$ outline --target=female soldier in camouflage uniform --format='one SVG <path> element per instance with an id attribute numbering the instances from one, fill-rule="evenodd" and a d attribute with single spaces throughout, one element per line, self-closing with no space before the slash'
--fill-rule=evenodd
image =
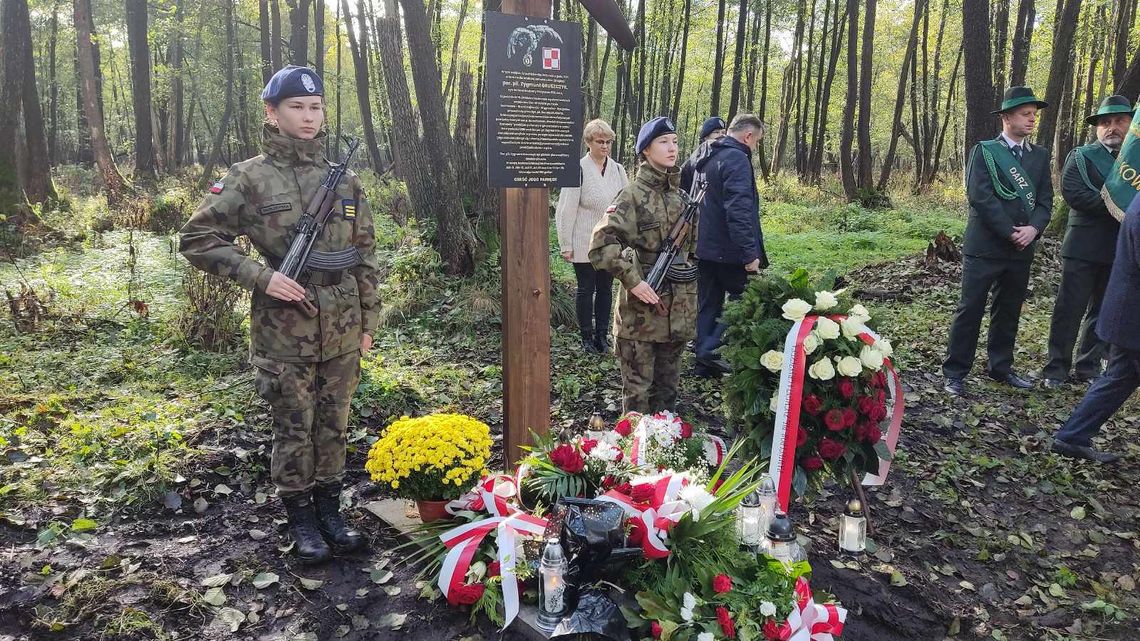
<path id="1" fill-rule="evenodd" d="M 623 384 L 623 411 L 653 412 L 675 409 L 681 357 L 687 342 L 695 337 L 697 290 L 695 279 L 684 282 L 669 282 L 660 296 L 642 279 L 654 263 L 663 242 L 683 210 L 683 202 L 679 193 L 678 150 L 676 130 L 669 118 L 659 117 L 648 122 L 640 130 L 635 149 L 642 161 L 635 178 L 615 199 L 594 229 L 589 256 L 595 268 L 607 270 L 621 282 L 614 328 Z M 696 220 L 680 254 L 687 261 L 695 246 Z M 654 307 L 660 302 L 667 311 L 661 316 Z"/>
<path id="2" fill-rule="evenodd" d="M 322 155 L 325 142 L 323 81 L 308 67 L 288 66 L 274 74 L 262 93 L 268 119 L 262 133 L 262 154 L 232 166 L 224 179 L 217 181 L 181 231 L 180 251 L 196 268 L 233 279 L 252 292 L 250 362 L 255 366 L 255 385 L 260 396 L 270 404 L 273 421 L 271 477 L 286 508 L 291 532 L 301 561 L 316 562 L 329 558 L 330 547 L 345 552 L 361 547 L 363 536 L 347 527 L 339 512 L 350 402 L 360 378 L 360 356 L 372 346 L 371 335 L 378 322 L 377 267 L 374 255 L 374 228 L 359 178 L 350 173 L 337 189 L 337 204 L 314 248 L 319 251 L 337 251 L 356 246 L 362 259 L 356 266 L 337 272 L 308 272 L 297 283 L 274 269 L 287 251 L 297 220 L 329 170 L 330 162 Z M 232 242 L 244 234 L 267 261 L 266 265 L 251 259 Z M 305 298 L 320 310 L 316 317 L 309 317 L 294 303 Z"/>

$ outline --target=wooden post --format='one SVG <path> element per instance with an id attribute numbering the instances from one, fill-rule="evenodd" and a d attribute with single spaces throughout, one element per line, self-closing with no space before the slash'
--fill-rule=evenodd
<path id="1" fill-rule="evenodd" d="M 549 250 L 549 190 L 545 188 L 507 188 L 500 191 L 500 213 L 502 288 L 502 331 L 504 407 L 503 448 L 506 466 L 513 466 L 524 455 L 520 447 L 529 443 L 529 432 L 548 433 L 550 417 L 550 290 L 551 284 Z M 502 13 L 550 18 L 552 6 L 551 0 L 502 0 Z"/>

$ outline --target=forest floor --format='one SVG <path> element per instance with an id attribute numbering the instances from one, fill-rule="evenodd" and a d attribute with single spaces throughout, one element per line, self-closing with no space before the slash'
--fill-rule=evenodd
<path id="1" fill-rule="evenodd" d="M 267 409 L 255 396 L 241 346 L 215 353 L 192 350 L 176 338 L 182 268 L 167 236 L 111 230 L 40 250 L 15 264 L 0 265 L 0 287 L 15 291 L 24 281 L 54 295 L 36 329 L 17 333 L 5 318 L 0 335 L 0 641 L 31 639 L 413 639 L 493 639 L 501 633 L 438 600 L 421 599 L 415 571 L 392 556 L 398 537 L 359 507 L 376 495 L 362 468 L 369 442 L 392 416 L 441 410 L 469 412 L 501 431 L 501 373 L 494 299 L 448 282 L 419 310 L 392 313 L 365 362 L 363 383 L 354 400 L 348 468 L 352 522 L 370 536 L 370 550 L 314 568 L 294 564 L 266 470 L 270 437 Z M 1082 386 L 1022 392 L 996 385 L 983 377 L 981 354 L 966 399 L 944 396 L 939 369 L 961 267 L 947 263 L 928 268 L 913 253 L 941 228 L 961 234 L 960 214 L 842 212 L 815 228 L 810 208 L 781 204 L 764 220 L 778 268 L 831 266 L 843 272 L 853 287 L 878 292 L 867 304 L 894 346 L 906 389 L 907 410 L 897 457 L 886 486 L 871 490 L 874 552 L 856 561 L 837 557 L 834 525 L 847 491 L 834 487 L 791 515 L 810 544 L 814 588 L 834 593 L 850 611 L 845 639 L 852 641 L 963 639 L 1135 639 L 1140 606 L 1135 584 L 1140 578 L 1140 495 L 1133 490 L 1140 473 L 1140 405 L 1133 401 L 1106 426 L 1097 445 L 1126 454 L 1121 464 L 1109 468 L 1050 455 L 1048 438 L 1083 394 Z M 573 330 L 553 331 L 553 427 L 579 430 L 595 409 L 611 421 L 618 415 L 620 379 L 615 359 L 579 354 Z M 1039 254 L 1019 333 L 1017 366 L 1027 374 L 1041 367 L 1059 265 L 1054 240 Z M 724 425 L 719 382 L 684 377 L 680 414 L 717 429 Z M 393 275 L 413 253 L 405 239 L 383 256 Z M 131 298 L 147 302 L 147 316 L 124 303 Z M 558 265 L 555 286 L 566 287 L 566 266 Z"/>

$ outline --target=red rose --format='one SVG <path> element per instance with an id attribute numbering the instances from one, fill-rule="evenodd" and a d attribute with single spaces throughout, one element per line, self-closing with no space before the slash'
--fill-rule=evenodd
<path id="1" fill-rule="evenodd" d="M 824 437 L 819 444 L 819 453 L 822 458 L 828 460 L 836 460 L 842 456 L 846 450 L 845 446 L 838 441 Z"/>
<path id="2" fill-rule="evenodd" d="M 801 426 L 798 428 L 797 437 L 796 448 L 801 447 L 807 443 L 808 439 L 808 434 L 806 430 Z"/>
<path id="3" fill-rule="evenodd" d="M 869 425 L 866 436 L 865 441 L 872 444 L 879 442 L 882 437 L 881 429 L 876 425 Z"/>
<path id="4" fill-rule="evenodd" d="M 681 429 L 681 438 L 686 439 L 690 438 L 693 434 L 693 430 L 692 425 L 686 422 L 682 422 Z"/>
<path id="5" fill-rule="evenodd" d="M 620 484 L 613 487 L 613 490 L 620 493 L 628 496 L 632 490 L 631 485 L 627 482 L 625 482 Z"/>
<path id="6" fill-rule="evenodd" d="M 860 441 L 864 441 L 868 432 L 868 424 L 865 422 L 859 422 L 855 427 L 854 433 L 856 440 Z"/>
<path id="7" fill-rule="evenodd" d="M 635 503 L 647 503 L 652 500 L 655 494 L 655 487 L 651 484 L 642 484 L 633 487 L 630 496 Z"/>
<path id="8" fill-rule="evenodd" d="M 588 454 L 596 447 L 598 443 L 597 439 L 588 438 L 584 438 L 580 443 L 581 450 L 583 454 Z"/>
<path id="9" fill-rule="evenodd" d="M 787 641 L 790 639 L 792 630 L 787 621 L 779 625 L 775 623 L 774 619 L 768 619 L 763 627 L 763 633 L 768 641 Z"/>
<path id="10" fill-rule="evenodd" d="M 844 416 L 842 411 L 838 409 L 832 409 L 827 412 L 824 417 L 824 422 L 829 430 L 836 431 L 843 429 L 844 425 Z"/>
<path id="11" fill-rule="evenodd" d="M 635 526 L 630 531 L 627 538 L 628 542 L 631 547 L 640 547 L 644 541 L 645 535 L 645 531 L 644 527 L 639 527 Z"/>
<path id="12" fill-rule="evenodd" d="M 719 606 L 716 610 L 717 621 L 720 626 L 722 631 L 727 638 L 735 638 L 736 634 L 735 627 L 730 612 L 723 606 Z"/>
<path id="13" fill-rule="evenodd" d="M 881 371 L 873 373 L 871 380 L 871 386 L 875 388 L 881 388 L 885 387 L 887 382 L 886 375 Z"/>
<path id="14" fill-rule="evenodd" d="M 802 404 L 803 410 L 812 416 L 817 416 L 822 411 L 823 403 L 818 397 L 813 394 L 810 394 L 804 398 Z"/>
<path id="15" fill-rule="evenodd" d="M 873 421 L 877 422 L 881 421 L 887 417 L 887 412 L 885 406 L 877 406 L 874 411 L 871 417 Z"/>
<path id="16" fill-rule="evenodd" d="M 801 464 L 803 468 L 809 471 L 815 471 L 821 469 L 825 462 L 817 456 L 811 456 L 802 460 Z"/>
<path id="17" fill-rule="evenodd" d="M 873 398 L 869 396 L 860 396 L 857 401 L 858 412 L 869 417 L 875 406 L 875 402 Z"/>
<path id="18" fill-rule="evenodd" d="M 660 639 L 663 633 L 662 626 L 656 621 L 652 621 L 650 625 L 650 629 L 653 639 Z"/>
<path id="19" fill-rule="evenodd" d="M 721 594 L 726 593 L 732 590 L 732 579 L 727 575 L 722 573 L 715 576 L 712 581 L 712 587 L 715 593 Z"/>
<path id="20" fill-rule="evenodd" d="M 458 604 L 465 605 L 473 605 L 483 596 L 485 589 L 484 584 L 465 584 L 451 589 L 450 595 Z"/>
<path id="21" fill-rule="evenodd" d="M 494 561 L 488 565 L 487 572 L 487 578 L 499 576 L 501 573 L 501 566 L 499 561 Z"/>
<path id="22" fill-rule="evenodd" d="M 567 444 L 563 444 L 558 446 L 551 451 L 550 456 L 551 462 L 564 471 L 573 474 L 579 473 L 583 471 L 585 463 L 583 458 L 573 445 Z"/>
<path id="23" fill-rule="evenodd" d="M 880 389 L 875 392 L 875 402 L 879 405 L 885 407 L 886 401 L 886 393 L 884 389 Z"/>
<path id="24" fill-rule="evenodd" d="M 622 461 L 624 457 L 624 452 L 619 450 L 614 460 L 614 462 L 618 463 L 622 462 Z"/>
<path id="25" fill-rule="evenodd" d="M 842 410 L 843 422 L 843 427 L 848 428 L 854 426 L 858 418 L 857 412 L 849 407 Z"/>
<path id="26" fill-rule="evenodd" d="M 843 399 L 851 399 L 854 395 L 855 392 L 853 382 L 848 378 L 841 378 L 838 384 L 838 390 Z"/>
<path id="27" fill-rule="evenodd" d="M 612 489 L 616 483 L 616 478 L 611 475 L 605 475 L 603 478 L 601 483 L 602 489 L 607 490 Z"/>
<path id="28" fill-rule="evenodd" d="M 632 422 L 627 418 L 622 418 L 615 426 L 614 430 L 623 437 L 627 437 L 631 434 L 632 428 Z"/>

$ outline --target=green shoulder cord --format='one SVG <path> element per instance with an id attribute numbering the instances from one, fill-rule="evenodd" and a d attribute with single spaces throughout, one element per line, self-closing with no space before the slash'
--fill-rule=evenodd
<path id="1" fill-rule="evenodd" d="M 1098 193 L 1102 190 L 1093 186 L 1088 173 L 1087 160 L 1080 148 L 1074 149 L 1075 158 L 1075 162 L 1082 179 L 1088 188 L 1093 191 Z"/>
<path id="2" fill-rule="evenodd" d="M 998 178 L 998 174 L 993 156 L 983 143 L 981 147 L 982 154 L 994 188 L 995 194 L 1000 198 L 1007 200 L 1012 200 L 1019 197 L 1015 191 L 1005 187 Z"/>

